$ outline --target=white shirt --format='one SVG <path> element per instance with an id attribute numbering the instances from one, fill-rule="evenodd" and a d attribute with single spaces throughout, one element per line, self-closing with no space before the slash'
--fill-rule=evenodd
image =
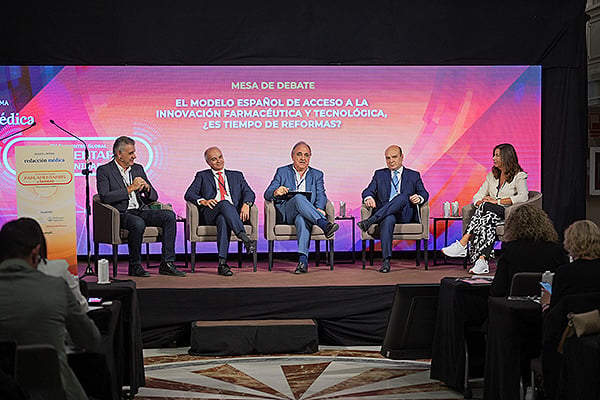
<path id="1" fill-rule="evenodd" d="M 473 198 L 473 203 L 475 204 L 486 196 L 490 196 L 497 199 L 510 198 L 513 204 L 523 203 L 528 200 L 527 174 L 522 171 L 516 174 L 512 181 L 513 182 L 506 182 L 499 188 L 499 179 L 494 178 L 493 173 L 490 171 L 486 177 L 486 179 Z"/>
<path id="2" fill-rule="evenodd" d="M 215 181 L 216 192 L 215 199 L 216 201 L 226 200 L 233 204 L 231 194 L 228 183 L 227 177 L 224 170 L 217 171 L 210 169 L 213 174 Z M 221 198 L 218 172 L 222 173 L 223 180 L 226 193 L 225 198 Z M 199 205 L 201 201 L 206 199 L 202 198 L 197 201 Z"/>
<path id="3" fill-rule="evenodd" d="M 116 164 L 118 169 L 121 174 L 126 187 L 131 185 L 132 183 L 131 171 L 131 167 L 123 168 L 114 160 L 115 164 Z M 140 208 L 135 191 L 133 191 L 128 194 L 129 196 L 128 210 L 131 209 L 138 209 Z"/>
<path id="4" fill-rule="evenodd" d="M 306 192 L 306 175 L 308 171 L 308 167 L 303 174 L 298 171 L 297 171 L 294 166 L 293 168 L 295 172 L 296 191 Z"/>

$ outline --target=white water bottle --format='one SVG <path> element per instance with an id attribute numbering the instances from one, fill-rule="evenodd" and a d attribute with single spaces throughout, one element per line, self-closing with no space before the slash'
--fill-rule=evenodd
<path id="1" fill-rule="evenodd" d="M 554 274 L 548 270 L 542 274 L 542 281 L 543 283 L 547 283 L 551 286 L 552 286 L 553 278 Z M 542 293 L 543 295 L 543 290 Z"/>

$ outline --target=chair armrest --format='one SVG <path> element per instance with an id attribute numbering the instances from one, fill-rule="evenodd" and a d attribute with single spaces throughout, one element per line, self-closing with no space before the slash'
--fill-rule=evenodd
<path id="1" fill-rule="evenodd" d="M 466 230 L 475 211 L 475 207 L 473 203 L 469 203 L 462 208 L 462 223 L 463 235 Z"/>
<path id="2" fill-rule="evenodd" d="M 275 206 L 273 201 L 265 200 L 264 205 L 264 235 L 265 239 L 270 240 L 275 240 L 275 236 L 274 229 L 276 222 L 276 211 Z"/>
<path id="3" fill-rule="evenodd" d="M 364 203 L 362 204 L 361 205 L 361 216 L 360 220 L 364 220 L 369 218 L 372 214 L 373 212 L 373 208 L 367 207 Z"/>
<path id="4" fill-rule="evenodd" d="M 94 195 L 93 200 L 93 208 L 92 206 L 94 224 L 93 222 L 94 243 L 104 243 L 119 244 L 121 243 L 120 234 L 120 214 L 118 210 L 112 206 L 108 204 L 100 202 L 99 195 Z"/>
<path id="5" fill-rule="evenodd" d="M 424 232 L 429 230 L 429 225 L 430 207 L 428 202 L 426 202 L 420 206 L 420 220 L 423 226 Z"/>
<path id="6" fill-rule="evenodd" d="M 195 241 L 198 239 L 196 235 L 196 229 L 199 225 L 199 213 L 198 206 L 194 203 L 186 200 L 186 213 L 185 232 L 185 236 L 186 240 L 190 240 Z"/>
<path id="7" fill-rule="evenodd" d="M 250 209 L 249 213 L 250 215 L 249 221 L 251 228 L 252 226 L 252 231 L 250 235 L 250 239 L 254 240 L 258 240 L 258 207 L 254 203 Z"/>
<path id="8" fill-rule="evenodd" d="M 333 223 L 335 220 L 335 208 L 333 202 L 329 200 L 327 200 L 325 211 L 326 215 L 325 216 L 328 222 Z"/>

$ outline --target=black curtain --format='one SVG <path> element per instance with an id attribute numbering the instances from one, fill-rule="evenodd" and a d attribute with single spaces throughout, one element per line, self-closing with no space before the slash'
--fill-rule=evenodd
<path id="1" fill-rule="evenodd" d="M 585 26 L 585 0 L 509 0 L 502 2 L 444 0 L 416 1 L 397 0 L 347 1 L 302 0 L 253 2 L 234 0 L 170 1 L 144 0 L 88 2 L 74 1 L 11 1 L 3 6 L 3 48 L 0 52 L 0 63 L 6 65 L 123 65 L 131 64 L 188 65 L 290 65 L 294 64 L 313 65 L 542 65 L 543 77 L 542 118 L 542 188 L 545 208 L 561 233 L 568 224 L 585 216 L 587 140 L 587 100 Z"/>

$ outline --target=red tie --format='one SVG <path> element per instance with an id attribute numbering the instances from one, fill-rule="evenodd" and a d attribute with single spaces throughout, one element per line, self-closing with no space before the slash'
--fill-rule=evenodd
<path id="1" fill-rule="evenodd" d="M 225 183 L 221 171 L 217 172 L 218 176 L 218 180 L 220 196 L 220 200 L 224 200 L 226 197 L 227 191 L 226 193 Z"/>

